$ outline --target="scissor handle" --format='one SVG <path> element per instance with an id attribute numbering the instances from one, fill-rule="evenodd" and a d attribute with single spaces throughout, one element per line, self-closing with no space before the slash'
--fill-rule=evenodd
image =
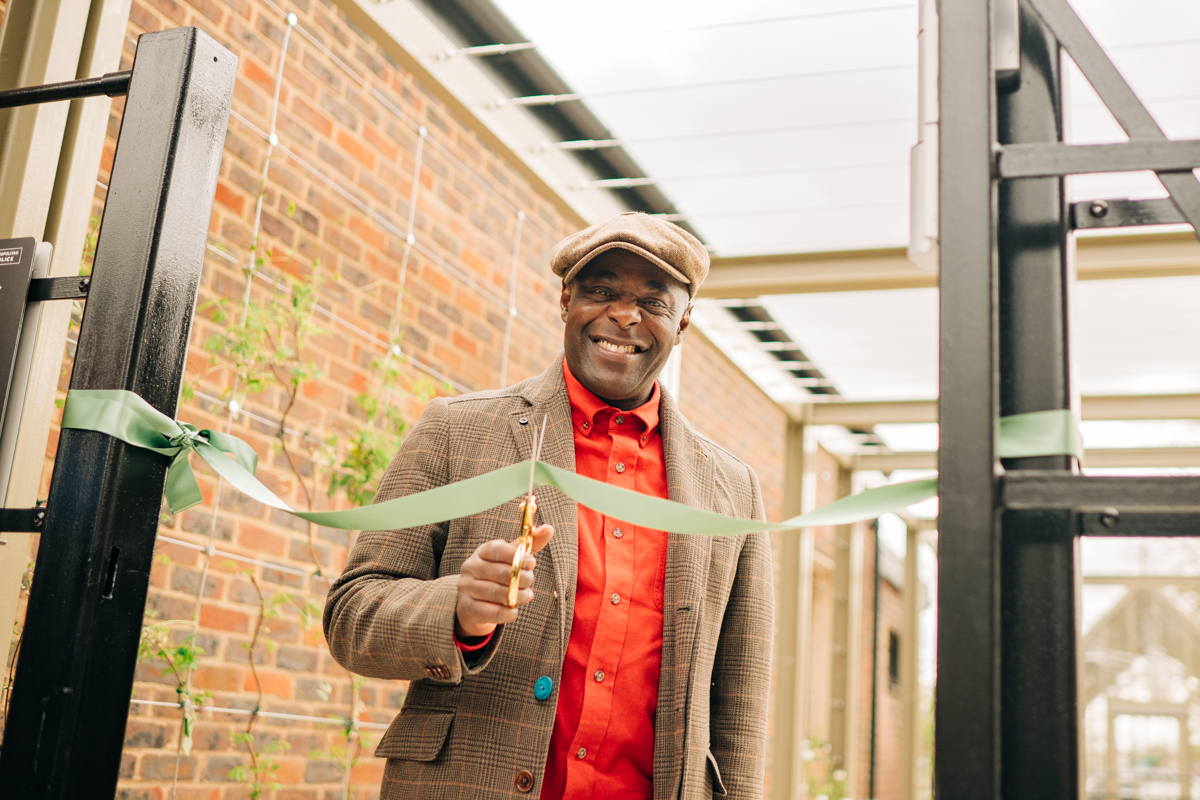
<path id="1" fill-rule="evenodd" d="M 513 561 L 508 596 L 508 607 L 515 607 L 519 589 L 520 572 L 525 556 L 531 552 L 533 544 L 533 520 L 537 507 L 536 497 L 529 495 L 519 504 L 522 515 L 521 531 Z"/>

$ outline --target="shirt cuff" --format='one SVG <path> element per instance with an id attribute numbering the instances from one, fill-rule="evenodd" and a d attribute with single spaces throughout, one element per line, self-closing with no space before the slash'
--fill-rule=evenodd
<path id="1" fill-rule="evenodd" d="M 495 633 L 495 629 L 483 636 L 477 637 L 459 637 L 455 633 L 454 640 L 456 645 L 460 651 L 468 653 L 479 651 L 485 647 L 491 640 Z"/>

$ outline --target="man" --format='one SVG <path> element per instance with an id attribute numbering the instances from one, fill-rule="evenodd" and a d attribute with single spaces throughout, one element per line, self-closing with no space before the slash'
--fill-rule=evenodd
<path id="1" fill-rule="evenodd" d="M 670 534 L 641 528 L 582 507 L 554 489 L 538 490 L 537 555 L 525 558 L 516 608 L 506 606 L 519 517 L 516 500 L 469 518 L 419 528 L 362 533 L 328 599 L 323 622 L 331 653 L 347 669 L 372 678 L 412 680 L 403 708 L 381 740 L 375 755 L 388 758 L 381 794 L 383 800 L 418 798 L 658 798 L 761 798 L 773 613 L 769 543 L 765 534 L 716 538 Z M 483 474 L 530 458 L 544 415 L 549 419 L 541 460 L 608 483 L 734 517 L 763 519 L 763 507 L 754 471 L 694 431 L 655 379 L 689 327 L 691 299 L 709 270 L 708 254 L 696 239 L 677 226 L 638 212 L 613 218 L 565 239 L 554 249 L 552 269 L 563 281 L 564 354 L 542 374 L 509 388 L 433 400 L 394 458 L 377 493 L 378 502 Z"/>

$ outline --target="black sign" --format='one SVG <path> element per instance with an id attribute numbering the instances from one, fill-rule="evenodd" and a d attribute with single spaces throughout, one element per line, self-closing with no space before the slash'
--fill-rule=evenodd
<path id="1" fill-rule="evenodd" d="M 0 240 L 0 423 L 4 418 L 4 413 L 8 405 L 13 369 L 25 314 L 26 300 L 32 273 L 37 241 L 31 237 Z"/>

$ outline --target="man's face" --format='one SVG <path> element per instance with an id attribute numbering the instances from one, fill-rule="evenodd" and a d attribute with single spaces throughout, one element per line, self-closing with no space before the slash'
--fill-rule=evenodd
<path id="1" fill-rule="evenodd" d="M 564 337 L 565 358 L 573 375 L 597 396 L 622 409 L 634 408 L 648 400 L 655 380 L 676 344 L 680 343 L 690 323 L 690 303 L 686 286 L 640 256 L 623 249 L 612 249 L 597 256 L 568 284 L 564 284 L 561 297 L 561 315 L 566 327 Z"/>

